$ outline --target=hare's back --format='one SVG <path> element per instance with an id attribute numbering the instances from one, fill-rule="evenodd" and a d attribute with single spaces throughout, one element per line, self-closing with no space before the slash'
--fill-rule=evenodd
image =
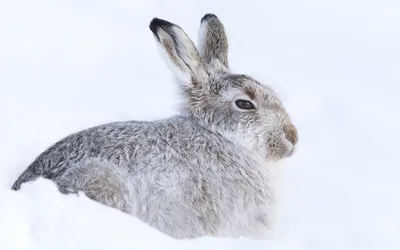
<path id="1" fill-rule="evenodd" d="M 102 125 L 86 129 L 70 135 L 57 142 L 40 154 L 28 168 L 24 173 L 27 179 L 34 179 L 40 176 L 51 179 L 54 179 L 63 174 L 68 168 L 88 159 L 95 158 L 99 160 L 106 161 L 117 165 L 126 164 L 133 165 L 137 162 L 144 162 L 154 156 L 158 156 L 169 149 L 175 152 L 187 149 L 192 136 L 198 137 L 204 134 L 199 127 L 195 125 L 187 119 L 179 117 L 175 117 L 170 119 L 154 122 L 135 121 L 117 122 Z"/>
<path id="2" fill-rule="evenodd" d="M 111 163 L 112 165 L 128 167 L 134 172 L 163 171 L 167 168 L 179 167 L 198 169 L 198 167 L 206 165 L 210 166 L 219 164 L 214 162 L 226 159 L 230 161 L 234 160 L 234 150 L 228 153 L 226 149 L 233 149 L 232 146 L 227 146 L 228 141 L 184 117 L 174 117 L 169 119 L 153 122 L 131 121 L 110 123 L 94 127 L 72 134 L 57 142 L 36 158 L 15 183 L 15 189 L 18 189 L 21 183 L 33 180 L 40 176 L 53 180 L 64 174 L 66 170 L 83 162 L 93 159 Z"/>

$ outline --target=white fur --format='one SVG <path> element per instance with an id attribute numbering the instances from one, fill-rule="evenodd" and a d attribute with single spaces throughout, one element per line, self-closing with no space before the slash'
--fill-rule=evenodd
<path id="1" fill-rule="evenodd" d="M 207 23 L 204 21 L 202 21 L 198 32 L 198 36 L 197 47 L 199 52 L 201 56 L 204 56 L 205 50 L 205 44 L 207 33 Z"/>

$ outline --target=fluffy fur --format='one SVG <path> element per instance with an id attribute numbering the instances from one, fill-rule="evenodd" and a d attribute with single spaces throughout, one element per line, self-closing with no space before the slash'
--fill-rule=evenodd
<path id="1" fill-rule="evenodd" d="M 149 25 L 165 61 L 175 75 L 185 101 L 179 116 L 152 122 L 137 121 L 117 122 L 93 127 L 68 136 L 46 150 L 26 169 L 12 186 L 14 190 L 20 189 L 21 184 L 42 177 L 53 180 L 63 194 L 82 192 L 94 200 L 133 215 L 170 236 L 177 238 L 191 238 L 203 236 L 214 236 L 264 238 L 269 235 L 275 199 L 273 163 L 292 154 L 298 139 L 296 130 L 279 99 L 272 90 L 249 76 L 230 73 L 228 62 L 228 41 L 223 25 L 215 15 L 207 14 L 202 18 L 199 36 L 199 51 L 190 39 L 180 27 L 167 21 L 156 18 Z M 237 106 L 235 102 L 240 99 L 251 102 L 256 109 L 244 109 Z"/>

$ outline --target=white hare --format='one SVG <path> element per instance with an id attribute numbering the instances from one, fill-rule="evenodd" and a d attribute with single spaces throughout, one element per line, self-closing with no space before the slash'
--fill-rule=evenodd
<path id="1" fill-rule="evenodd" d="M 223 24 L 214 14 L 206 14 L 201 21 L 198 49 L 180 27 L 167 21 L 154 18 L 149 25 L 164 59 L 175 75 L 185 101 L 179 116 L 153 122 L 135 121 L 117 122 L 98 126 L 70 135 L 52 146 L 44 152 L 23 172 L 12 188 L 17 191 L 23 183 L 42 177 L 53 180 L 63 193 L 83 192 L 90 198 L 133 215 L 152 226 L 175 238 L 191 238 L 203 236 L 214 236 L 263 238 L 270 234 L 273 204 L 276 198 L 273 187 L 273 168 L 268 164 L 292 155 L 298 139 L 297 132 L 281 102 L 272 90 L 246 75 L 230 73 L 228 62 L 228 43 Z"/>

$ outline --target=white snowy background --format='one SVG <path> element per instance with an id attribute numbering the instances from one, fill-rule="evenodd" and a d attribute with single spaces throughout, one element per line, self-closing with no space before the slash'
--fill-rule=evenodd
<path id="1" fill-rule="evenodd" d="M 153 1 L 116 0 L 112 1 L 94 0 L 47 1 L 43 0 L 0 0 L 0 250 L 65 250 L 75 249 L 112 250 L 213 249 L 348 250 L 400 250 L 400 135 L 400 1 L 334 0 L 227 1 L 205 0 Z M 300 140 L 298 153 L 282 166 L 283 194 L 276 240 L 261 241 L 206 238 L 189 241 L 174 240 L 146 226 L 136 219 L 83 197 L 60 195 L 51 181 L 41 180 L 25 185 L 20 192 L 12 192 L 10 187 L 19 174 L 46 148 L 66 135 L 91 126 L 118 120 L 152 120 L 174 115 L 178 101 L 171 75 L 160 58 L 148 26 L 151 19 L 156 16 L 178 24 L 196 41 L 201 17 L 208 12 L 215 13 L 224 22 L 230 41 L 230 62 L 234 72 L 249 74 L 274 88 L 281 97 L 299 130 Z"/>

